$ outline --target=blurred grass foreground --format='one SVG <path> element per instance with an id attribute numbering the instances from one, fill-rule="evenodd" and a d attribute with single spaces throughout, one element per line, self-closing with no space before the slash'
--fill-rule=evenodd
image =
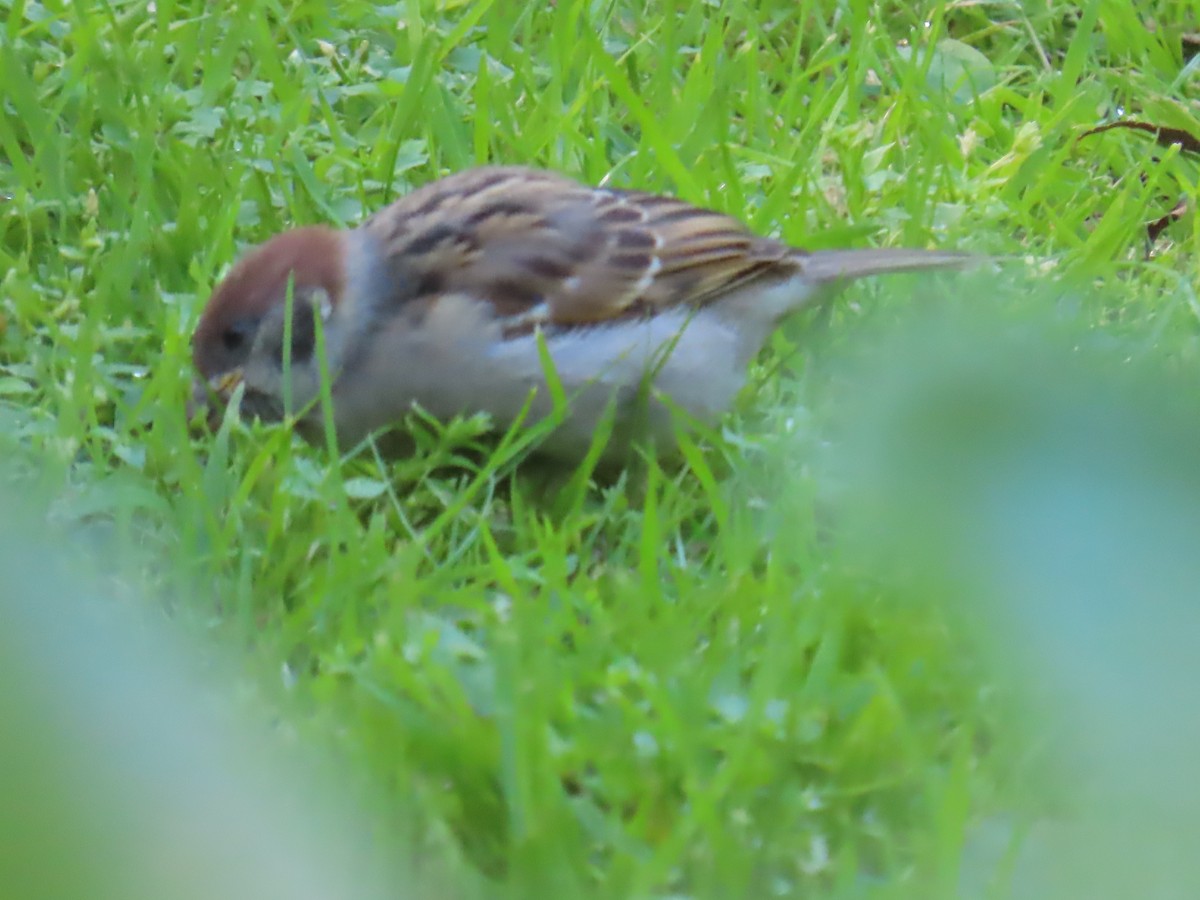
<path id="1" fill-rule="evenodd" d="M 1005 897 L 1191 897 L 1200 883 L 1194 848 L 1200 835 L 1200 784 L 1194 775 L 1200 730 L 1197 586 L 1200 582 L 1200 411 L 1191 370 L 1181 373 L 1042 315 L 1000 315 L 990 303 L 947 309 L 931 303 L 901 326 L 861 335 L 853 355 L 843 360 L 830 436 L 838 452 L 815 456 L 850 557 L 869 568 L 899 603 L 906 597 L 943 604 L 1005 683 L 1023 697 L 1024 735 L 1055 734 L 1046 795 L 1023 785 L 991 802 L 997 815 L 953 827 L 922 891 L 982 897 L 989 884 Z M 0 556 L 5 574 L 0 641 L 0 711 L 8 733 L 0 773 L 3 894 L 12 897 L 356 897 L 445 895 L 400 875 L 405 866 L 391 865 L 388 891 L 364 828 L 341 803 L 330 803 L 328 772 L 276 764 L 264 736 L 211 701 L 222 667 L 197 677 L 198 650 L 109 594 L 110 578 L 85 577 L 77 555 L 40 525 L 46 514 L 15 493 L 6 497 Z M 794 459 L 789 452 L 767 468 L 782 479 Z M 1058 302 L 1051 289 L 1042 289 L 1047 309 Z"/>
<path id="2" fill-rule="evenodd" d="M 1010 895 L 1024 897 L 1187 897 L 1200 890 L 1200 863 L 1192 849 L 1200 838 L 1200 786 L 1195 749 L 1200 738 L 1200 709 L 1193 694 L 1200 679 L 1200 410 L 1199 369 L 1137 341 L 1079 328 L 1060 312 L 1079 299 L 1062 286 L 1029 287 L 1034 313 L 996 309 L 994 285 L 979 284 L 968 300 L 977 307 L 948 315 L 916 314 L 909 326 L 872 348 L 880 353 L 849 378 L 842 415 L 853 433 L 834 469 L 845 474 L 847 505 L 858 509 L 859 538 L 895 588 L 936 598 L 977 642 L 995 672 L 1004 672 L 1023 698 L 1021 729 L 1051 738 L 1050 762 L 1042 774 L 1040 811 L 1012 850 Z M 992 820 L 983 824 L 967 859 L 1000 830 Z"/>

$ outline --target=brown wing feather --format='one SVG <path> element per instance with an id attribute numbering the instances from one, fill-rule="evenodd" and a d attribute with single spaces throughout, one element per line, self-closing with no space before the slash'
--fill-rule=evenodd
<path id="1" fill-rule="evenodd" d="M 415 299 L 429 294 L 461 292 L 489 301 L 520 330 L 540 323 L 568 325 L 609 320 L 684 303 L 701 304 L 775 268 L 796 266 L 790 247 L 755 235 L 733 218 L 670 198 L 639 192 L 590 188 L 555 173 L 514 167 L 484 167 L 453 175 L 420 188 L 369 219 L 362 225 L 385 244 L 389 259 L 394 260 L 398 299 Z"/>

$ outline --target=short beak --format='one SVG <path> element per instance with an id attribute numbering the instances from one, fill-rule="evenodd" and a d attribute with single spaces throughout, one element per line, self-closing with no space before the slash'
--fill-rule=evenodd
<path id="1" fill-rule="evenodd" d="M 238 368 L 215 376 L 208 380 L 199 377 L 194 381 L 192 391 L 186 407 L 187 418 L 190 423 L 198 413 L 205 412 L 208 425 L 212 428 L 216 428 L 233 393 L 243 380 L 243 371 Z"/>

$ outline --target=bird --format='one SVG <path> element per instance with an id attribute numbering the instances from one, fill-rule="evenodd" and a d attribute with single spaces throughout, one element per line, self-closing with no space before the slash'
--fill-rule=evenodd
<path id="1" fill-rule="evenodd" d="M 484 413 L 498 430 L 557 417 L 536 452 L 568 463 L 582 460 L 607 422 L 603 460 L 621 462 L 640 444 L 669 452 L 685 419 L 714 424 L 746 383 L 750 363 L 782 320 L 854 279 L 880 274 L 963 267 L 978 257 L 958 251 L 894 248 L 805 250 L 751 231 L 739 218 L 664 194 L 587 184 L 555 171 L 514 165 L 484 165 L 445 176 L 415 189 L 348 229 L 313 224 L 283 232 L 245 253 L 212 292 L 192 334 L 192 354 L 197 376 L 189 406 L 218 416 L 241 386 L 240 416 L 288 422 L 309 442 L 323 441 L 328 415 L 341 448 L 396 429 L 417 406 L 439 420 Z M 331 403 L 320 402 L 325 378 Z"/>

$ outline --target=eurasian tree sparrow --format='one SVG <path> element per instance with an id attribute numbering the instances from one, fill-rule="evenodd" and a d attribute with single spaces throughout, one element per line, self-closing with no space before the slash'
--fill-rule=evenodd
<path id="1" fill-rule="evenodd" d="M 338 443 L 345 447 L 401 420 L 417 404 L 438 419 L 485 411 L 499 428 L 507 428 L 530 402 L 529 422 L 553 411 L 545 355 L 569 400 L 567 415 L 539 451 L 568 460 L 582 459 L 609 404 L 616 418 L 606 457 L 619 459 L 636 437 L 651 437 L 658 446 L 673 444 L 674 418 L 659 394 L 698 419 L 710 421 L 729 408 L 745 379 L 748 364 L 783 317 L 809 303 L 838 281 L 882 273 L 962 266 L 975 257 L 953 252 L 895 249 L 805 251 L 752 233 L 735 218 L 652 193 L 584 186 L 560 174 L 520 167 L 480 167 L 437 180 L 393 203 L 350 231 L 308 226 L 276 236 L 240 260 L 211 296 L 193 335 L 194 362 L 200 374 L 196 400 L 213 391 L 224 400 L 244 381 L 243 413 L 274 420 L 294 415 L 297 427 L 309 440 L 324 433 L 317 328 L 321 329 Z"/>

